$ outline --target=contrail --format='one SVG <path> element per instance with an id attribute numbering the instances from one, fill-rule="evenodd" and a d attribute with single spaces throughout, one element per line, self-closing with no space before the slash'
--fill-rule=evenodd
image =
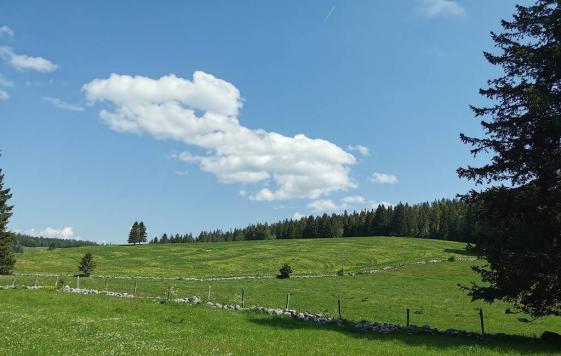
<path id="1" fill-rule="evenodd" d="M 326 23 L 329 18 L 335 9 L 335 5 L 334 4 L 325 18 L 324 17 L 323 23 Z"/>

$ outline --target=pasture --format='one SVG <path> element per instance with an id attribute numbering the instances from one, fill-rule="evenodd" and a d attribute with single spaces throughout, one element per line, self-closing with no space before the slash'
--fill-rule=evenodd
<path id="1" fill-rule="evenodd" d="M 387 237 L 366 237 L 328 240 L 267 241 L 178 245 L 110 246 L 49 250 L 43 249 L 26 249 L 23 255 L 18 255 L 17 272 L 30 275 L 15 275 L 16 289 L 0 290 L 3 316 L 14 325 L 13 335 L 18 333 L 18 323 L 55 316 L 40 328 L 55 338 L 61 338 L 60 345 L 67 345 L 63 340 L 73 335 L 80 340 L 76 346 L 77 353 L 87 353 L 88 347 L 103 349 L 111 344 L 101 335 L 112 335 L 110 339 L 124 346 L 121 351 L 147 350 L 164 354 L 172 341 L 176 347 L 174 353 L 192 348 L 202 353 L 210 353 L 214 344 L 215 352 L 241 354 L 249 352 L 275 353 L 277 342 L 288 343 L 282 350 L 288 354 L 309 353 L 333 353 L 438 354 L 444 351 L 455 354 L 505 354 L 554 353 L 556 347 L 534 340 L 545 330 L 561 332 L 561 319 L 552 317 L 531 321 L 527 316 L 504 312 L 509 306 L 502 303 L 488 304 L 472 302 L 458 287 L 479 279 L 469 266 L 480 262 L 462 252 L 463 244 L 445 241 Z M 170 287 L 174 297 L 201 296 L 206 303 L 210 294 L 210 301 L 240 305 L 242 289 L 246 306 L 257 305 L 284 309 L 288 292 L 292 309 L 337 316 L 337 300 L 342 300 L 342 318 L 352 321 L 365 320 L 401 324 L 406 323 L 406 309 L 410 309 L 412 325 L 429 325 L 443 330 L 451 328 L 474 332 L 480 332 L 479 309 L 484 310 L 487 338 L 478 340 L 455 337 L 410 335 L 406 334 L 373 335 L 341 326 L 310 325 L 287 318 L 217 310 L 204 306 L 160 304 L 153 297 L 164 297 Z M 44 274 L 59 274 L 65 285 L 76 287 L 79 279 L 72 277 L 80 258 L 86 250 L 93 252 L 98 265 L 94 276 L 80 279 L 80 288 L 135 293 L 140 297 L 127 300 L 104 296 L 74 295 L 53 291 L 56 277 Z M 281 280 L 273 276 L 284 261 L 290 263 L 299 277 Z M 131 338 L 128 324 L 143 324 L 145 331 Z M 13 277 L 0 277 L 1 286 L 14 283 Z M 48 336 L 34 336 L 36 345 L 47 342 Z M 64 331 L 64 319 L 76 327 L 70 332 Z M 36 283 L 46 290 L 21 290 Z M 264 276 L 260 278 L 231 279 L 233 276 Z M 307 274 L 327 274 L 323 277 L 302 278 Z M 342 277 L 334 273 L 341 268 L 346 272 Z M 32 350 L 34 343 L 30 343 L 21 350 Z M 114 317 L 110 316 L 113 309 L 120 311 Z M 44 350 L 49 345 L 41 345 L 37 350 Z M 448 261 L 448 256 L 455 256 L 455 261 Z M 374 268 L 377 272 L 363 273 Z"/>

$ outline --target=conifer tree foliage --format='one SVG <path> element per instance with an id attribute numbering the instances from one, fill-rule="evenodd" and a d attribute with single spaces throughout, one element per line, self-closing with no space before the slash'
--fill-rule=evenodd
<path id="1" fill-rule="evenodd" d="M 138 243 L 139 244 L 143 242 L 147 242 L 147 231 L 145 226 L 143 222 L 141 221 L 139 222 L 135 221 L 132 226 L 129 232 L 128 243 L 136 244 Z"/>
<path id="2" fill-rule="evenodd" d="M 137 221 L 135 221 L 132 226 L 129 232 L 128 241 L 128 243 L 135 244 L 137 241 L 138 233 L 139 229 L 139 225 Z"/>
<path id="3" fill-rule="evenodd" d="M 12 248 L 12 235 L 7 230 L 7 225 L 12 213 L 13 206 L 8 205 L 8 201 L 12 196 L 9 189 L 4 187 L 2 170 L 0 167 L 0 275 L 11 274 L 16 262 Z"/>
<path id="4" fill-rule="evenodd" d="M 90 252 L 86 252 L 81 261 L 79 267 L 80 276 L 87 277 L 89 277 L 94 270 L 96 266 L 93 256 Z"/>
<path id="5" fill-rule="evenodd" d="M 143 222 L 141 221 L 138 225 L 138 229 L 136 239 L 139 244 L 147 241 L 147 233 L 146 228 Z"/>
<path id="6" fill-rule="evenodd" d="M 467 204 L 456 199 L 442 199 L 430 203 L 426 202 L 412 205 L 400 203 L 395 206 L 378 205 L 375 210 L 365 210 L 336 214 L 304 217 L 299 219 L 287 219 L 270 224 L 264 223 L 253 224 L 243 228 L 238 228 L 227 231 L 217 230 L 200 232 L 196 237 L 189 233 L 181 235 L 163 233 L 160 238 L 154 237 L 149 243 L 183 243 L 281 239 L 326 238 L 371 236 L 401 236 L 440 239 L 476 243 L 478 234 L 474 233 L 481 228 L 473 218 L 473 214 Z"/>
<path id="7" fill-rule="evenodd" d="M 513 303 L 521 310 L 535 317 L 561 314 L 561 2 L 554 0 L 538 0 L 533 6 L 517 6 L 513 19 L 501 22 L 503 32 L 490 34 L 499 54 L 483 53 L 490 63 L 501 68 L 503 75 L 488 82 L 488 87 L 480 90 L 481 95 L 489 99 L 494 104 L 487 107 L 472 107 L 476 117 L 481 117 L 486 137 L 478 138 L 461 135 L 461 141 L 472 146 L 471 152 L 475 155 L 486 153 L 491 155 L 490 162 L 480 167 L 458 168 L 458 175 L 472 180 L 478 185 L 491 183 L 491 187 L 479 191 L 473 190 L 463 197 L 468 202 L 481 229 L 478 249 L 489 264 L 483 267 L 473 267 L 487 284 L 481 285 L 475 284 L 468 288 L 473 299 L 488 301 L 501 300 Z"/>

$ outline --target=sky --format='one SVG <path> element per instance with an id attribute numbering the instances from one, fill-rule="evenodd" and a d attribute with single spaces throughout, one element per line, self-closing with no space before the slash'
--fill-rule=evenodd
<path id="1" fill-rule="evenodd" d="M 459 179 L 455 171 L 460 165 L 481 164 L 459 140 L 459 132 L 481 136 L 482 132 L 468 105 L 485 105 L 477 91 L 500 72 L 484 60 L 482 51 L 494 51 L 489 32 L 499 30 L 499 20 L 511 18 L 516 2 L 503 0 L 291 1 L 22 1 L 0 0 L 0 164 L 15 207 L 8 229 L 35 235 L 114 243 L 125 242 L 132 222 L 143 220 L 151 237 L 165 233 L 196 233 L 204 229 L 229 229 L 257 222 L 375 207 L 379 204 L 414 203 L 455 196 L 472 188 L 474 183 Z"/>

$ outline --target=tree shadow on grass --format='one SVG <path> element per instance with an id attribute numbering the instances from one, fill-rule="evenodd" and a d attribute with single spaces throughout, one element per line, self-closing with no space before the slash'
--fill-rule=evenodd
<path id="1" fill-rule="evenodd" d="M 398 341 L 413 346 L 427 346 L 446 352 L 446 349 L 464 346 L 477 346 L 484 350 L 506 353 L 532 354 L 539 353 L 561 353 L 561 345 L 545 342 L 539 339 L 523 336 L 499 334 L 489 334 L 482 336 L 448 335 L 442 334 L 415 334 L 402 330 L 391 332 L 385 334 L 372 331 L 357 330 L 349 322 L 343 322 L 339 325 L 335 323 L 322 324 L 297 320 L 281 316 L 273 316 L 268 318 L 249 318 L 250 322 L 267 327 L 297 330 L 307 329 L 314 330 L 322 330 L 338 332 L 360 339 L 366 339 L 374 341 Z"/>
<path id="2" fill-rule="evenodd" d="M 444 252 L 448 253 L 452 253 L 461 255 L 477 257 L 477 256 L 474 252 L 466 250 L 467 249 L 450 248 L 446 248 L 445 247 Z"/>

